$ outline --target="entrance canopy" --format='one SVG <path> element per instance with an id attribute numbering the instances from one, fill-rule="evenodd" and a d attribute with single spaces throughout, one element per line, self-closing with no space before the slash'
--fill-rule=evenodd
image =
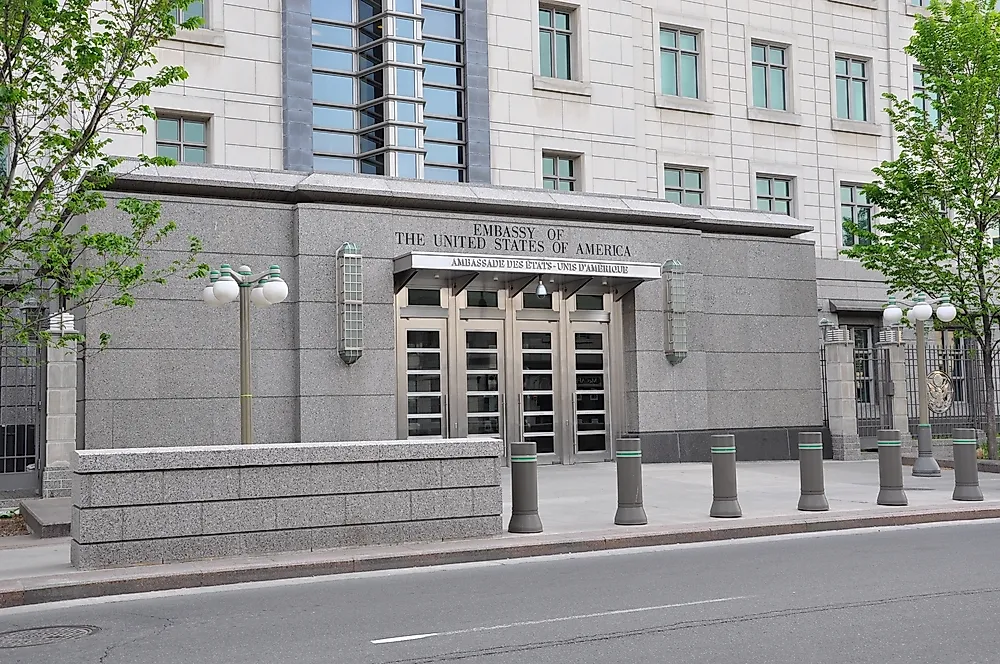
<path id="1" fill-rule="evenodd" d="M 540 278 L 547 286 L 556 285 L 568 297 L 585 286 L 596 283 L 608 288 L 617 301 L 643 282 L 661 278 L 661 266 L 657 264 L 569 258 L 563 257 L 534 257 L 422 252 L 411 252 L 394 259 L 394 284 L 396 293 L 413 281 L 440 284 L 444 280 L 460 293 L 476 280 L 501 282 L 515 295 Z"/>

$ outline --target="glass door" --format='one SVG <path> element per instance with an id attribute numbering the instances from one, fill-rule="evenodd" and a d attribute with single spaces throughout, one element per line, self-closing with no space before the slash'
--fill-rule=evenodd
<path id="1" fill-rule="evenodd" d="M 408 438 L 446 437 L 450 435 L 449 428 L 446 335 L 446 322 L 438 320 L 413 320 L 400 330 L 402 345 L 405 349 L 405 371 L 401 372 L 405 378 L 405 410 L 406 434 Z"/>
<path id="2" fill-rule="evenodd" d="M 458 418 L 460 428 L 459 436 L 466 437 L 488 436 L 503 438 L 506 442 L 505 383 L 504 338 L 502 321 L 483 320 L 467 322 L 460 337 L 460 342 L 463 346 L 458 358 L 458 375 L 465 388 L 465 398 L 455 401 L 463 409 Z"/>
<path id="3" fill-rule="evenodd" d="M 556 365 L 557 361 L 557 327 L 553 324 L 522 322 L 517 335 L 518 355 L 517 364 L 520 392 L 519 404 L 521 428 L 521 439 L 527 442 L 535 442 L 540 461 L 554 461 L 559 443 L 557 434 L 559 421 L 558 411 L 559 395 Z"/>
<path id="4" fill-rule="evenodd" d="M 608 343 L 607 325 L 599 323 L 573 323 L 570 336 L 573 347 L 571 365 L 574 417 L 574 452 L 578 461 L 609 459 L 611 435 L 608 384 Z"/>

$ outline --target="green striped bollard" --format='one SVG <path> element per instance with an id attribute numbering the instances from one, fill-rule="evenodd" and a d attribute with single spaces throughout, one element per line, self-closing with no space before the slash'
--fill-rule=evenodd
<path id="1" fill-rule="evenodd" d="M 955 488 L 953 494 L 953 500 L 962 501 L 983 501 L 984 497 L 979 484 L 977 455 L 978 443 L 975 429 L 963 428 L 958 428 L 953 431 L 953 451 L 955 482 Z"/>
<path id="2" fill-rule="evenodd" d="M 878 442 L 880 490 L 876 504 L 888 506 L 906 506 L 908 502 L 903 486 L 903 475 L 901 451 L 901 435 L 899 430 L 878 430 Z"/>
<path id="3" fill-rule="evenodd" d="M 798 446 L 800 465 L 800 498 L 798 504 L 798 511 L 829 511 L 829 504 L 825 494 L 825 487 L 823 467 L 823 457 L 822 432 L 799 432 L 798 437 Z"/>
<path id="4" fill-rule="evenodd" d="M 710 517 L 725 518 L 734 518 L 743 516 L 737 497 L 736 455 L 735 436 L 731 434 L 724 434 L 711 436 L 711 449 L 713 484 L 713 502 L 710 512 Z"/>
<path id="5" fill-rule="evenodd" d="M 640 438 L 636 437 L 618 439 L 615 455 L 616 461 L 618 500 L 618 505 L 614 521 L 616 525 L 647 525 L 647 517 L 643 507 L 642 491 L 641 456 Z"/>
<path id="6" fill-rule="evenodd" d="M 536 443 L 532 442 L 512 442 L 510 452 L 512 513 L 508 528 L 509 533 L 540 533 L 543 529 L 538 512 L 537 463 Z"/>

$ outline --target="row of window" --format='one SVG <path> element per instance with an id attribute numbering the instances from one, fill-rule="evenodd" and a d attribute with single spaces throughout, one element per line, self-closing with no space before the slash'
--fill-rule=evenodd
<path id="1" fill-rule="evenodd" d="M 660 80 L 658 93 L 665 96 L 692 99 L 705 99 L 705 69 L 708 64 L 702 30 L 672 26 L 661 26 L 659 33 Z M 751 103 L 754 107 L 789 112 L 794 91 L 790 79 L 791 45 L 751 40 Z M 539 69 L 542 76 L 570 80 L 579 77 L 577 62 L 572 61 L 575 11 L 541 6 L 539 10 Z M 871 122 L 873 118 L 874 93 L 870 59 L 853 55 L 837 54 L 835 58 L 836 100 L 835 114 L 838 119 Z M 914 70 L 914 92 L 924 92 L 922 72 Z M 919 104 L 929 111 L 931 101 L 922 98 Z"/>

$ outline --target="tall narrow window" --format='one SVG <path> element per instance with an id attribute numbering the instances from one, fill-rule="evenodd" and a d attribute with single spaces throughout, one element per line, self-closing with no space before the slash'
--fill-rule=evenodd
<path id="1" fill-rule="evenodd" d="M 700 35 L 696 32 L 670 28 L 660 28 L 661 93 L 667 95 L 694 98 L 700 98 L 699 72 L 700 46 Z"/>
<path id="2" fill-rule="evenodd" d="M 704 170 L 700 169 L 672 167 L 668 166 L 664 168 L 665 200 L 680 204 L 694 206 L 700 206 L 705 205 Z"/>
<path id="3" fill-rule="evenodd" d="M 753 106 L 760 108 L 768 108 L 778 110 L 787 110 L 787 94 L 786 90 L 787 74 L 786 47 L 753 43 L 752 48 Z"/>
<path id="4" fill-rule="evenodd" d="M 185 8 L 175 8 L 171 10 L 174 18 L 177 23 L 182 23 L 192 18 L 197 18 L 201 19 L 201 27 L 205 27 L 205 19 L 206 21 L 204 0 L 192 0 Z"/>
<path id="5" fill-rule="evenodd" d="M 756 192 L 757 208 L 762 211 L 788 215 L 792 215 L 792 182 L 790 178 L 786 178 L 767 176 L 756 176 Z"/>
<path id="6" fill-rule="evenodd" d="M 868 91 L 870 63 L 866 60 L 847 57 L 836 57 L 836 88 L 837 118 L 859 121 L 869 121 L 868 96 Z"/>
<path id="7" fill-rule="evenodd" d="M 845 247 L 853 246 L 857 244 L 869 244 L 870 240 L 856 236 L 853 231 L 853 227 L 871 232 L 872 205 L 868 202 L 861 185 L 855 184 L 841 184 L 841 212 L 843 232 L 843 243 Z"/>
<path id="8" fill-rule="evenodd" d="M 465 93 L 465 68 L 463 55 L 464 23 L 459 0 L 423 0 L 420 11 L 423 17 L 422 33 L 424 42 L 423 55 L 423 88 L 425 128 L 425 179 L 432 180 L 462 182 L 466 180 L 467 155 L 465 129 L 466 106 Z"/>
<path id="9" fill-rule="evenodd" d="M 934 108 L 933 103 L 936 99 L 935 95 L 927 90 L 925 82 L 924 71 L 918 68 L 913 68 L 913 89 L 914 95 L 913 104 L 922 110 L 927 115 L 930 122 L 935 124 L 939 121 L 938 111 Z"/>
<path id="10" fill-rule="evenodd" d="M 544 153 L 542 158 L 543 166 L 543 188 L 564 191 L 578 191 L 576 158 L 567 156 Z"/>
<path id="11" fill-rule="evenodd" d="M 156 122 L 156 150 L 157 156 L 169 158 L 179 163 L 192 163 L 203 164 L 208 162 L 207 133 L 207 121 L 200 119 L 177 118 L 158 118 Z"/>
<path id="12" fill-rule="evenodd" d="M 539 10 L 539 32 L 540 72 L 542 76 L 561 79 L 570 80 L 573 74 L 573 64 L 571 60 L 571 47 L 572 39 L 571 12 L 542 7 Z"/>

